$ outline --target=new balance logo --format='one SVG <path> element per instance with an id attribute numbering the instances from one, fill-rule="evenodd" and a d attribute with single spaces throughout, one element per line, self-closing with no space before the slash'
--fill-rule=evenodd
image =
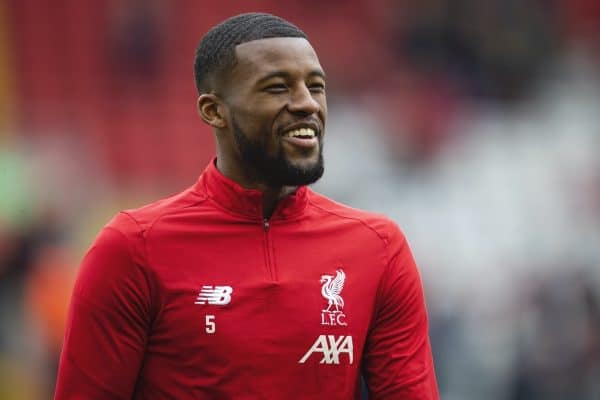
<path id="1" fill-rule="evenodd" d="M 323 356 L 320 361 L 320 364 L 340 364 L 340 354 L 348 354 L 349 364 L 353 364 L 353 344 L 351 336 L 341 336 L 337 337 L 333 335 L 320 335 L 308 351 L 299 361 L 300 364 L 305 363 L 310 356 L 314 353 L 322 353 Z"/>
<path id="2" fill-rule="evenodd" d="M 231 295 L 233 290 L 231 286 L 212 286 L 204 285 L 200 291 L 196 299 L 195 304 L 223 305 L 229 304 L 231 300 Z"/>

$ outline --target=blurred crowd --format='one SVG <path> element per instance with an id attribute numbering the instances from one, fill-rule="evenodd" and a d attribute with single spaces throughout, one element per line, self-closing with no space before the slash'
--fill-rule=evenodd
<path id="1" fill-rule="evenodd" d="M 426 291 L 437 374 L 442 398 L 449 400 L 592 400 L 600 397 L 600 3 L 593 0 L 430 0 L 418 1 L 366 0 L 281 2 L 273 0 L 229 0 L 208 5 L 202 1 L 78 0 L 0 0 L 0 400 L 51 398 L 71 287 L 81 258 L 100 227 L 118 210 L 138 206 L 190 186 L 213 155 L 213 136 L 196 115 L 192 63 L 196 42 L 209 27 L 229 16 L 246 11 L 268 11 L 289 19 L 307 32 L 328 75 L 329 118 L 325 150 L 326 174 L 315 188 L 337 200 L 390 215 L 406 233 L 420 268 Z"/>

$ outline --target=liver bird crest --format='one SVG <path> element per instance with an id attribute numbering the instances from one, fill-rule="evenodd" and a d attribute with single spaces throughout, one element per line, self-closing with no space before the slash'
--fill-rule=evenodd
<path id="1" fill-rule="evenodd" d="M 337 269 L 335 278 L 331 275 L 322 275 L 320 281 L 323 285 L 321 291 L 322 296 L 328 301 L 328 307 L 321 311 L 326 312 L 341 313 L 340 308 L 344 308 L 344 301 L 340 294 L 343 288 L 345 279 L 345 274 L 343 270 Z M 336 309 L 332 311 L 332 306 Z"/>

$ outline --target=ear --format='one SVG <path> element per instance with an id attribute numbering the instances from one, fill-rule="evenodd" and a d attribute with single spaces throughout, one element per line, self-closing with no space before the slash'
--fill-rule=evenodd
<path id="1" fill-rule="evenodd" d="M 197 102 L 197 106 L 198 112 L 203 121 L 215 128 L 222 128 L 226 127 L 226 120 L 224 116 L 224 110 L 223 105 L 220 99 L 217 95 L 210 93 L 199 95 Z"/>

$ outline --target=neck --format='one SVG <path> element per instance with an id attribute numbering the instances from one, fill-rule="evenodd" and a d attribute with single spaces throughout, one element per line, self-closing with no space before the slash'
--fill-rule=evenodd
<path id="1" fill-rule="evenodd" d="M 246 189 L 252 189 L 262 191 L 263 199 L 263 217 L 267 219 L 271 217 L 279 201 L 283 198 L 295 192 L 297 188 L 296 186 L 272 186 L 260 180 L 250 170 L 238 171 L 234 168 L 228 167 L 235 164 L 229 162 L 218 153 L 217 158 L 216 167 L 222 174 Z"/>
<path id="2" fill-rule="evenodd" d="M 276 189 L 270 188 L 263 190 L 259 188 L 263 195 L 263 218 L 269 219 L 273 213 L 276 207 L 278 202 L 283 198 L 293 193 L 298 187 L 285 186 Z"/>

